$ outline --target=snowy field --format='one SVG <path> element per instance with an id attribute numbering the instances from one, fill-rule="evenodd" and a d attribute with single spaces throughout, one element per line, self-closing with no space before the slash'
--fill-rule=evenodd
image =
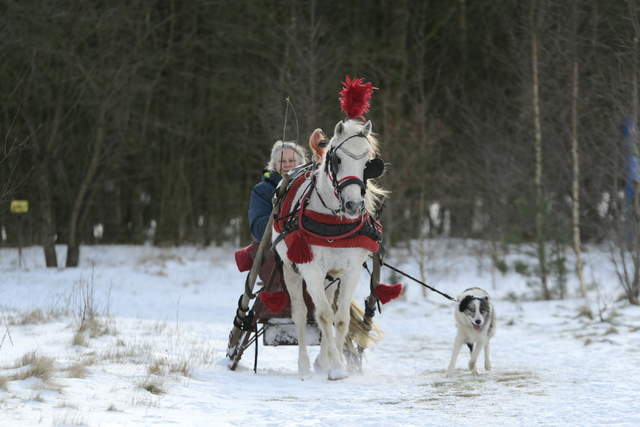
<path id="1" fill-rule="evenodd" d="M 301 379 L 297 373 L 297 348 L 259 346 L 258 371 L 253 373 L 254 347 L 247 349 L 237 371 L 228 371 L 225 354 L 228 336 L 244 280 L 233 263 L 234 248 L 99 246 L 81 248 L 81 267 L 74 269 L 45 269 L 41 247 L 23 249 L 23 269 L 18 269 L 18 250 L 0 248 L 0 306 L 2 310 L 0 358 L 0 426 L 147 426 L 157 425 L 212 426 L 388 426 L 507 425 L 640 426 L 640 309 L 616 300 L 621 292 L 606 256 L 592 248 L 585 255 L 587 280 L 592 284 L 587 301 L 576 298 L 577 281 L 570 275 L 567 300 L 550 302 L 532 301 L 524 278 L 513 273 L 497 276 L 494 290 L 487 260 L 474 256 L 466 243 L 447 241 L 432 242 L 428 282 L 453 296 L 472 286 L 482 287 L 492 295 L 498 316 L 498 331 L 491 345 L 494 370 L 486 373 L 481 355 L 479 376 L 468 374 L 469 351 L 461 351 L 454 378 L 444 378 L 454 340 L 453 303 L 431 291 L 425 300 L 421 286 L 402 279 L 407 288 L 401 299 L 388 303 L 375 318 L 386 334 L 382 343 L 364 353 L 363 374 L 332 383 L 316 373 Z M 417 262 L 396 249 L 387 261 L 419 278 Z M 361 305 L 369 289 L 364 274 L 355 299 Z M 97 314 L 97 321 L 87 322 L 90 308 Z M 60 264 L 64 263 L 65 247 L 58 247 Z M 83 310 L 87 329 L 79 333 Z M 312 362 L 320 347 L 309 347 Z"/>

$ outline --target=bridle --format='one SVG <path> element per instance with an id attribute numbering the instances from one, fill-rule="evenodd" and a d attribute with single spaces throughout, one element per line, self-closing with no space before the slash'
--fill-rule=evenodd
<path id="1" fill-rule="evenodd" d="M 381 159 L 366 135 L 359 131 L 358 133 L 347 138 L 335 147 L 330 148 L 325 157 L 325 170 L 331 182 L 334 189 L 334 194 L 338 201 L 338 209 L 333 209 L 328 206 L 322 198 L 319 192 L 315 192 L 325 208 L 331 211 L 333 215 L 338 215 L 345 212 L 345 203 L 342 194 L 342 190 L 350 185 L 358 185 L 361 189 L 361 194 L 363 198 L 366 192 L 368 179 L 374 179 L 380 177 L 384 171 L 384 161 Z M 338 149 L 353 159 L 358 160 L 368 156 L 373 149 L 375 157 L 367 161 L 363 174 L 363 180 L 356 176 L 348 176 L 338 180 L 337 176 L 339 171 L 339 167 L 341 160 L 337 155 Z M 347 141 L 356 137 L 365 138 L 369 144 L 371 148 L 360 154 L 355 154 L 342 147 Z M 361 203 L 361 211 L 364 211 L 364 198 Z"/>

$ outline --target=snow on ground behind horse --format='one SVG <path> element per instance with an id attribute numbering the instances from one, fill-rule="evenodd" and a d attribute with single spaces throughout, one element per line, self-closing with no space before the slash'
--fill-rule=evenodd
<path id="1" fill-rule="evenodd" d="M 640 309 L 617 301 L 617 281 L 604 255 L 593 249 L 586 253 L 587 278 L 600 284 L 598 291 L 591 289 L 588 302 L 594 319 L 583 315 L 585 302 L 575 296 L 577 285 L 572 277 L 568 285 L 571 299 L 545 302 L 512 298 L 531 293 L 523 278 L 512 273 L 497 277 L 497 289 L 492 289 L 490 271 L 460 241 L 439 242 L 442 257 L 430 260 L 428 283 L 453 296 L 474 285 L 491 293 L 498 317 L 498 331 L 491 343 L 493 372 L 485 373 L 481 354 L 479 376 L 468 375 L 469 352 L 462 349 L 453 379 L 444 378 L 455 335 L 452 303 L 431 291 L 425 300 L 420 286 L 403 279 L 408 289 L 402 299 L 385 305 L 375 319 L 386 333 L 384 342 L 365 353 L 362 373 L 334 383 L 316 374 L 301 379 L 297 374 L 297 350 L 293 347 L 259 347 L 258 372 L 253 374 L 254 348 L 246 350 L 237 372 L 227 370 L 225 355 L 228 335 L 245 278 L 233 265 L 233 248 L 99 246 L 82 248 L 80 269 L 45 269 L 41 247 L 23 249 L 24 269 L 17 269 L 17 249 L 0 248 L 0 303 L 9 328 L 0 350 L 0 400 L 1 425 L 131 425 L 174 422 L 180 425 L 449 425 L 472 422 L 495 425 L 600 425 L 609 423 L 637 426 L 640 422 L 638 374 L 640 370 Z M 77 294 L 91 284 L 96 309 L 102 314 L 100 328 L 86 330 L 86 342 L 73 345 L 78 330 Z M 417 277 L 419 273 L 415 261 L 397 249 L 387 261 Z M 29 374 L 29 355 L 49 360 L 52 366 L 46 379 Z M 355 297 L 361 306 L 369 290 L 364 274 Z M 40 308 L 43 317 L 18 322 Z M 309 347 L 312 361 L 319 347 Z M 58 247 L 59 260 L 64 258 L 64 247 Z M 606 303 L 603 322 L 598 315 Z"/>

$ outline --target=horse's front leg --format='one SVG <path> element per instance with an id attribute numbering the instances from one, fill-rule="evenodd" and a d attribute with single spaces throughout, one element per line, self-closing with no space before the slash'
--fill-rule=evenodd
<path id="1" fill-rule="evenodd" d="M 321 350 L 315 366 L 322 371 L 327 367 L 329 379 L 334 380 L 346 378 L 348 375 L 337 348 L 333 331 L 334 317 L 332 306 L 333 301 L 329 301 L 325 293 L 324 284 L 324 273 L 318 269 L 308 267 L 304 274 L 305 279 L 307 283 L 307 289 L 313 300 L 316 309 L 315 316 L 322 333 L 321 344 Z"/>
<path id="2" fill-rule="evenodd" d="M 303 292 L 302 277 L 294 271 L 289 263 L 285 262 L 283 268 L 284 278 L 287 289 L 291 298 L 291 310 L 292 318 L 296 327 L 298 343 L 298 371 L 301 376 L 309 375 L 310 371 L 310 362 L 306 346 L 306 336 L 307 308 L 303 296 Z"/>
<path id="3" fill-rule="evenodd" d="M 318 372 L 329 372 L 328 340 L 321 340 L 321 350 L 314 363 L 314 369 Z M 335 297 L 336 292 L 338 288 L 338 282 L 328 280 L 325 275 L 324 287 L 326 299 L 333 308 L 333 304 Z"/>
<path id="4" fill-rule="evenodd" d="M 340 358 L 343 363 L 345 362 L 344 357 L 344 345 L 346 336 L 348 332 L 351 318 L 350 311 L 351 304 L 360 276 L 360 270 L 356 269 L 347 269 L 341 277 L 341 281 L 338 299 L 338 305 L 334 320 L 335 330 L 335 339 Z"/>

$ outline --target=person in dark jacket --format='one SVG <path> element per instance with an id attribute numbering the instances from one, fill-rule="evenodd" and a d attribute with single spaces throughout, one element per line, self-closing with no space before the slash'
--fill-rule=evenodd
<path id="1" fill-rule="evenodd" d="M 273 146 L 269 162 L 267 166 L 263 171 L 262 182 L 254 186 L 251 193 L 250 206 L 248 213 L 251 232 L 254 237 L 257 241 L 261 240 L 263 235 L 273 208 L 271 200 L 276 187 L 281 180 L 284 174 L 288 173 L 293 168 L 305 162 L 305 153 L 301 147 L 292 142 L 287 142 L 277 141 Z"/>

